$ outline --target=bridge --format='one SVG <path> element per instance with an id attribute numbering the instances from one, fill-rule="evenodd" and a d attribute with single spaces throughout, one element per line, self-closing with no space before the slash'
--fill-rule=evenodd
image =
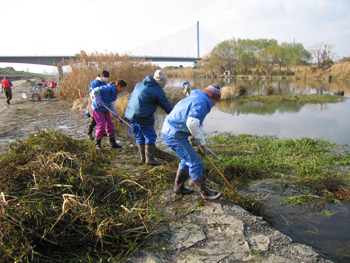
<path id="1" fill-rule="evenodd" d="M 59 64 L 62 65 L 66 65 L 69 60 L 77 57 L 73 56 L 0 56 L 0 62 L 14 63 L 35 64 L 42 65 L 55 66 Z M 162 56 L 164 57 L 142 56 L 130 56 L 131 59 L 135 58 L 138 59 L 146 59 L 147 61 L 160 62 L 194 62 L 202 58 L 188 57 L 170 57 Z"/>
<path id="2" fill-rule="evenodd" d="M 199 53 L 209 53 L 211 50 L 220 40 L 205 30 L 199 27 L 199 23 L 197 20 L 197 25 L 188 28 L 163 38 L 152 42 L 131 50 L 125 53 L 129 55 L 130 58 L 143 59 L 154 62 L 194 62 L 202 59 Z M 66 65 L 69 60 L 76 58 L 75 55 L 69 56 L 0 56 L 0 62 L 15 63 L 33 64 L 53 66 L 62 65 Z M 190 50 L 192 50 L 196 47 L 197 56 L 189 56 Z M 200 35 L 201 37 L 201 43 L 200 40 Z"/>

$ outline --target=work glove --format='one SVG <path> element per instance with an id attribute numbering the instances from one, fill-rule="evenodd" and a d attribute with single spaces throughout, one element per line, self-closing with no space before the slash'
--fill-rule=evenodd
<path id="1" fill-rule="evenodd" d="M 191 142 L 192 146 L 198 146 L 200 141 L 200 140 L 195 138 L 191 138 Z"/>
<path id="2" fill-rule="evenodd" d="M 100 107 L 105 107 L 105 103 L 101 100 L 102 99 L 98 97 L 95 99 L 97 103 Z"/>
<path id="3" fill-rule="evenodd" d="M 111 109 L 111 111 L 114 117 L 118 118 L 119 117 L 115 110 L 116 109 Z"/>
<path id="4" fill-rule="evenodd" d="M 202 155 L 203 157 L 207 155 L 207 149 L 205 145 L 201 145 L 203 146 L 200 146 L 203 151 L 200 150 L 198 146 L 198 153 Z"/>

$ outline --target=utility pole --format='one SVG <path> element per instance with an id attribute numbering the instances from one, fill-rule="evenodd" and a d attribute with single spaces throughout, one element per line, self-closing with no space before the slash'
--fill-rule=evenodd
<path id="1" fill-rule="evenodd" d="M 199 41 L 199 21 L 197 21 L 197 58 L 200 58 Z"/>

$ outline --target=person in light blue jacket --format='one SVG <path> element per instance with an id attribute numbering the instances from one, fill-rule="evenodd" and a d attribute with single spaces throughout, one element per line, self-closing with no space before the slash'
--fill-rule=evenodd
<path id="1" fill-rule="evenodd" d="M 210 190 L 206 185 L 203 173 L 203 164 L 192 146 L 198 146 L 202 149 L 199 153 L 205 156 L 207 151 L 205 144 L 205 139 L 203 134 L 202 125 L 205 118 L 212 108 L 221 97 L 221 93 L 219 84 L 212 84 L 206 88 L 203 92 L 198 90 L 192 90 L 189 96 L 183 99 L 177 103 L 171 113 L 166 117 L 161 131 L 163 135 L 165 143 L 176 153 L 180 160 L 175 180 L 174 191 L 175 194 L 188 194 L 195 191 L 185 187 L 186 180 L 190 177 L 201 194 L 203 199 L 212 200 L 218 199 L 222 196 L 221 192 Z M 188 139 L 188 136 L 191 136 L 192 147 Z"/>
<path id="2" fill-rule="evenodd" d="M 96 130 L 95 136 L 96 140 L 96 148 L 101 150 L 101 140 L 106 132 L 109 138 L 110 146 L 113 148 L 121 148 L 122 146 L 116 143 L 114 126 L 112 120 L 110 112 L 112 112 L 114 117 L 118 117 L 115 108 L 115 101 L 117 100 L 118 94 L 122 92 L 127 84 L 123 80 L 119 80 L 115 83 L 111 83 L 97 87 L 91 90 L 90 95 L 92 101 L 91 105 L 93 116 L 98 126 Z"/>
<path id="3" fill-rule="evenodd" d="M 164 72 L 158 69 L 154 74 L 154 76 L 147 75 L 145 79 L 137 84 L 134 89 L 129 98 L 129 102 L 124 116 L 129 119 L 134 133 L 141 157 L 141 161 L 149 165 L 159 165 L 163 163 L 155 159 L 155 143 L 157 135 L 154 129 L 154 121 L 155 123 L 154 113 L 159 105 L 168 115 L 171 112 L 172 108 L 163 89 L 167 82 L 167 78 Z"/>

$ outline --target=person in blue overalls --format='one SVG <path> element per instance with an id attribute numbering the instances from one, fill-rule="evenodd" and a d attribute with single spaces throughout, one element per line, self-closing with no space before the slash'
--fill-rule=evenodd
<path id="1" fill-rule="evenodd" d="M 192 90 L 191 94 L 177 103 L 171 113 L 166 117 L 161 131 L 164 137 L 164 141 L 176 154 L 180 159 L 180 161 L 175 179 L 174 194 L 186 194 L 193 193 L 195 189 L 185 188 L 185 181 L 190 177 L 201 194 L 203 199 L 212 200 L 218 199 L 222 196 L 221 192 L 210 190 L 206 185 L 203 173 L 203 163 L 195 151 L 192 146 L 200 146 L 204 152 L 198 151 L 205 157 L 207 150 L 205 144 L 205 139 L 203 134 L 202 125 L 205 118 L 212 108 L 221 97 L 221 93 L 219 84 L 212 84 L 206 88 L 203 92 L 199 90 Z M 189 135 L 193 137 L 191 139 L 192 147 L 188 139 Z"/>
<path id="2" fill-rule="evenodd" d="M 153 77 L 148 74 L 145 79 L 137 84 L 129 97 L 129 102 L 124 116 L 129 119 L 139 150 L 142 162 L 144 162 L 149 165 L 160 165 L 163 163 L 155 159 L 155 143 L 157 135 L 154 129 L 154 121 L 155 123 L 154 113 L 159 105 L 168 115 L 173 108 L 170 104 L 163 89 L 167 82 L 167 78 L 165 74 L 162 70 L 156 70 Z"/>

